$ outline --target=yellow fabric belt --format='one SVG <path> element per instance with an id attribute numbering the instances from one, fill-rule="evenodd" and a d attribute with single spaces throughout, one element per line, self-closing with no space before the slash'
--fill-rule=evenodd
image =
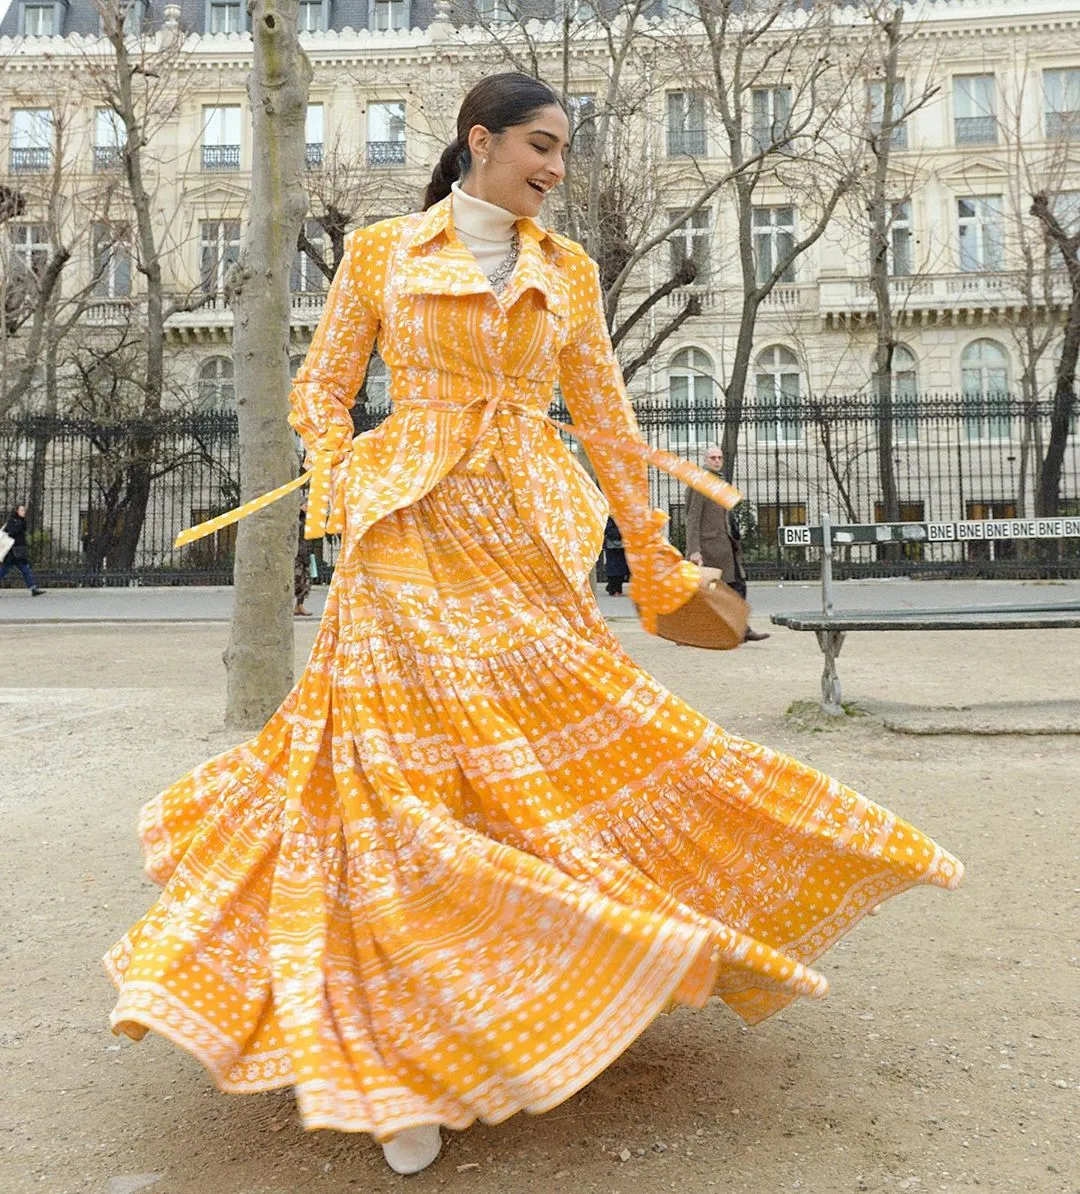
<path id="1" fill-rule="evenodd" d="M 502 413 L 543 420 L 588 446 L 602 447 L 626 458 L 644 461 L 698 490 L 730 510 L 743 498 L 735 487 L 690 462 L 636 438 L 617 437 L 601 431 L 578 428 L 551 418 L 540 408 L 523 404 L 507 395 L 475 398 L 465 405 L 442 399 L 412 399 L 399 402 L 395 409 L 437 410 L 452 413 L 466 413 L 483 401 L 484 405 L 467 466 L 470 472 L 483 472 L 496 444 L 496 416 Z M 332 494 L 332 469 L 346 458 L 348 450 L 323 450 L 315 451 L 311 468 L 295 479 L 232 510 L 181 532 L 173 545 L 181 547 L 235 523 L 268 506 L 310 482 L 305 527 L 305 539 L 343 532 L 345 523 L 344 485 L 340 483 Z"/>

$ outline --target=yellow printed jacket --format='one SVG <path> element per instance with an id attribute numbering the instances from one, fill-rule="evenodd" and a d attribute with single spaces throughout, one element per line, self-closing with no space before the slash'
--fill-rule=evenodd
<path id="1" fill-rule="evenodd" d="M 546 416 L 557 382 L 572 419 L 571 431 L 585 443 L 611 511 L 623 534 L 633 579 L 631 590 L 647 629 L 655 630 L 655 615 L 679 608 L 698 587 L 698 570 L 680 557 L 664 536 L 665 515 L 649 508 L 647 464 L 652 462 L 729 507 L 740 499 L 735 490 L 707 472 L 647 445 L 641 438 L 605 325 L 597 267 L 580 246 L 525 218 L 518 221 L 520 248 L 516 268 L 502 295 L 496 296 L 472 254 L 455 233 L 450 197 L 424 212 L 391 219 L 351 232 L 319 325 L 292 389 L 290 422 L 303 439 L 314 467 L 307 533 L 314 536 L 336 528 L 359 537 L 382 517 L 419 499 L 460 462 L 479 472 L 493 456 L 513 490 L 516 509 L 540 534 L 572 585 L 582 585 L 599 553 L 607 509 L 595 485 L 562 441 L 558 426 Z M 388 370 L 392 412 L 378 428 L 354 438 L 350 411 L 375 344 Z"/>

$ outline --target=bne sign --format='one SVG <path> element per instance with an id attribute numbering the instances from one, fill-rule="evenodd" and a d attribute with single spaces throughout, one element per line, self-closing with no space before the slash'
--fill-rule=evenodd
<path id="1" fill-rule="evenodd" d="M 927 540 L 931 542 L 1017 539 L 1022 538 L 1055 538 L 1080 536 L 1080 518 L 1056 518 L 1052 519 L 970 520 L 953 523 L 926 523 Z"/>
<path id="2" fill-rule="evenodd" d="M 919 523 L 880 523 L 831 526 L 830 535 L 834 545 L 898 543 L 995 541 L 1015 539 L 1070 538 L 1080 537 L 1080 516 L 1046 519 L 998 519 Z M 823 533 L 821 525 L 780 526 L 777 533 L 782 547 L 810 547 L 823 545 Z"/>

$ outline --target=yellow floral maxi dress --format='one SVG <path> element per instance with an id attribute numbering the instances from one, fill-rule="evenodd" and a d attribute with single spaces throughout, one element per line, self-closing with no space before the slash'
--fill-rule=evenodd
<path id="1" fill-rule="evenodd" d="M 427 1122 L 459 1127 L 553 1107 L 601 1072 L 665 1007 L 719 997 L 751 1024 L 828 985 L 810 964 L 876 903 L 917 883 L 954 888 L 962 866 L 914 828 L 830 778 L 714 726 L 637 667 L 606 628 L 586 583 L 604 531 L 605 503 L 544 416 L 557 381 L 593 459 L 624 540 L 645 625 L 687 599 L 698 575 L 663 539 L 663 516 L 649 510 L 645 455 L 603 323 L 596 267 L 579 247 L 522 219 L 519 263 L 499 298 L 454 230 L 450 201 L 352 233 L 311 349 L 294 385 L 292 419 L 316 464 L 311 531 L 344 518 L 343 549 L 307 671 L 259 736 L 199 768 L 146 805 L 139 824 L 150 876 L 165 888 L 154 906 L 105 958 L 119 991 L 113 1029 L 137 1038 L 152 1028 L 196 1055 L 226 1092 L 294 1086 L 305 1126 L 390 1134 Z M 353 442 L 349 408 L 376 339 L 390 373 L 394 414 Z"/>

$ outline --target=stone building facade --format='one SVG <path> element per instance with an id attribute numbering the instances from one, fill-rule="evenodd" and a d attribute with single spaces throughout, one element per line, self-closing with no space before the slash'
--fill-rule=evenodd
<path id="1" fill-rule="evenodd" d="M 1049 186 L 1062 222 L 1080 221 L 1080 10 L 1066 0 L 921 0 L 912 4 L 899 72 L 906 97 L 924 97 L 895 135 L 891 169 L 897 197 L 891 213 L 891 286 L 901 332 L 893 370 L 899 395 L 1046 394 L 1051 386 L 1067 279 L 1055 267 L 1025 278 L 1023 256 L 1032 186 Z M 307 136 L 313 203 L 337 204 L 356 224 L 414 208 L 468 84 L 521 51 L 551 79 L 562 79 L 560 0 L 533 8 L 526 37 L 517 37 L 512 8 L 501 0 L 306 0 L 301 6 L 302 42 L 314 66 Z M 221 294 L 224 272 L 238 249 L 251 162 L 251 124 L 244 84 L 252 49 L 242 0 L 183 0 L 183 4 L 133 8 L 132 26 L 155 44 L 177 44 L 171 109 L 154 134 L 155 203 L 160 213 L 169 290 L 203 300 L 168 320 L 170 388 L 176 402 L 226 409 L 231 401 L 230 312 Z M 853 196 L 767 297 L 758 316 L 746 394 L 760 408 L 777 403 L 777 423 L 747 431 L 748 452 L 808 451 L 806 425 L 789 411 L 803 401 L 866 393 L 871 376 L 874 326 L 865 218 Z M 116 134 L 85 81 L 101 18 L 89 0 L 12 0 L 0 30 L 0 180 L 18 188 L 46 177 L 63 124 L 64 185 L 88 193 L 116 156 Z M 731 191 L 720 189 L 669 244 L 644 258 L 622 300 L 628 309 L 663 282 L 676 255 L 687 253 L 699 267 L 695 283 L 666 296 L 623 347 L 629 355 L 696 293 L 703 313 L 684 323 L 632 380 L 635 397 L 669 400 L 682 409 L 714 409 L 730 369 L 743 301 Z M 638 175 L 645 179 L 658 222 L 700 196 L 702 176 L 721 174 L 725 165 L 716 107 L 694 76 L 708 48 L 685 3 L 663 0 L 648 15 L 655 54 L 631 59 L 655 77 L 639 88 Z M 803 233 L 813 198 L 791 190 L 778 167 L 762 182 L 752 230 L 757 261 L 766 262 Z M 590 8 L 576 4 L 570 71 L 572 98 L 595 119 L 610 67 Z M 326 280 L 311 260 L 299 254 L 293 273 L 293 354 L 298 362 L 321 310 Z M 138 275 L 118 251 L 85 310 L 84 326 L 107 325 L 138 292 Z M 757 121 L 785 119 L 799 59 L 792 55 L 782 76 L 747 92 L 749 137 Z M 793 466 L 780 470 L 768 519 L 774 523 L 808 516 Z M 8 225 L 7 259 L 32 260 L 42 219 L 32 204 Z M 965 434 L 1008 454 L 1021 430 L 1006 419 L 971 417 Z M 1015 476 L 960 512 L 1018 509 Z M 677 448 L 694 454 L 714 432 L 706 424 L 668 435 Z M 84 229 L 69 285 L 96 265 L 92 234 Z M 872 115 L 879 82 L 864 61 L 856 84 Z M 859 41 L 857 21 L 838 13 L 842 45 Z M 1038 361 L 1028 361 L 1032 327 L 1048 334 Z M 71 202 L 67 220 L 93 219 L 92 202 Z M 905 494 L 911 516 L 926 511 L 927 493 Z M 378 364 L 368 393 L 379 395 Z"/>

